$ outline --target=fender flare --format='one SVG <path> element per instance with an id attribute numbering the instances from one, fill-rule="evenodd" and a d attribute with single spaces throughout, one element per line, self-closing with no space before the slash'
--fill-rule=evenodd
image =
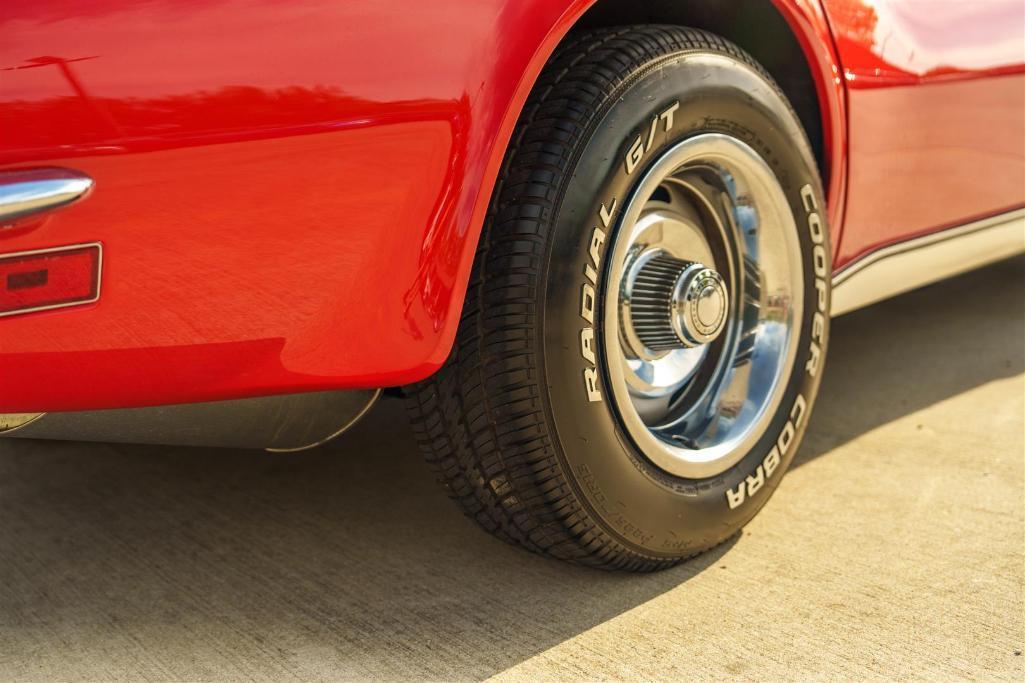
<path id="1" fill-rule="evenodd" d="M 440 331 L 434 351 L 426 361 L 423 376 L 428 375 L 443 364 L 453 345 L 471 268 L 489 204 L 510 137 L 528 96 L 545 64 L 560 42 L 598 0 L 572 0 L 552 24 L 529 58 L 502 112 L 485 112 L 482 119 L 472 110 L 488 100 L 486 84 L 500 82 L 500 70 L 511 68 L 509 64 L 496 59 L 489 81 L 482 83 L 480 96 L 469 105 L 469 130 L 460 130 L 460 121 L 453 121 L 454 135 L 463 137 L 464 171 L 455 176 L 471 183 L 477 175 L 476 192 L 451 188 L 435 208 L 432 223 L 422 248 L 420 273 L 407 301 L 419 296 L 434 319 L 435 328 Z M 813 77 L 822 118 L 824 147 L 829 173 L 827 196 L 834 254 L 839 247 L 847 176 L 847 119 L 843 73 L 825 12 L 819 0 L 764 0 L 771 2 L 787 22 L 803 51 Z M 516 18 L 503 13 L 499 19 L 499 31 L 516 35 Z M 449 301 L 428 302 L 428 293 L 440 282 L 442 291 L 449 290 Z"/>

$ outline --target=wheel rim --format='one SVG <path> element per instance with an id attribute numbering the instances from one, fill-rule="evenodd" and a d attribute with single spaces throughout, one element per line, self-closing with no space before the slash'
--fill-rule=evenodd
<path id="1" fill-rule="evenodd" d="M 604 300 L 604 354 L 614 406 L 635 445 L 654 464 L 673 475 L 691 479 L 716 476 L 735 464 L 753 447 L 776 412 L 792 372 L 802 318 L 803 284 L 800 246 L 795 222 L 785 195 L 770 168 L 752 148 L 737 139 L 721 134 L 701 134 L 679 143 L 662 154 L 640 180 L 624 209 L 610 248 Z"/>

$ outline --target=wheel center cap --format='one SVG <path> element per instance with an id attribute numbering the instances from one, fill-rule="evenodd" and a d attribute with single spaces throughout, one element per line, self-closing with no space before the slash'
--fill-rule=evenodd
<path id="1" fill-rule="evenodd" d="M 729 298 L 724 281 L 718 272 L 701 264 L 674 258 L 663 252 L 649 258 L 633 273 L 629 301 L 624 319 L 629 327 L 625 331 L 628 340 L 636 340 L 644 350 L 656 352 L 699 346 L 714 341 L 725 328 L 729 309 Z"/>
<path id="2" fill-rule="evenodd" d="M 715 327 L 723 314 L 725 301 L 722 292 L 718 288 L 709 286 L 703 289 L 697 296 L 696 316 L 698 321 L 702 326 L 711 327 Z"/>
<path id="3" fill-rule="evenodd" d="M 725 326 L 728 308 L 728 297 L 723 279 L 716 271 L 701 264 L 691 264 L 681 273 L 674 289 L 673 304 L 674 313 L 672 323 L 676 334 L 689 346 L 711 342 L 718 337 Z"/>

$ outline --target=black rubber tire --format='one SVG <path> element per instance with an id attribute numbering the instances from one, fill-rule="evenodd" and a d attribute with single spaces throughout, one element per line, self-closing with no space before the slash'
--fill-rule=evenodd
<path id="1" fill-rule="evenodd" d="M 666 567 L 727 540 L 752 518 L 776 488 L 803 435 L 819 384 L 828 335 L 830 252 L 821 184 L 809 145 L 796 115 L 769 76 L 739 48 L 707 32 L 672 26 L 633 26 L 582 32 L 567 39 L 546 66 L 524 108 L 509 145 L 479 245 L 454 348 L 446 364 L 430 378 L 406 389 L 407 403 L 419 444 L 451 497 L 489 532 L 534 551 L 606 569 L 651 570 Z M 764 158 L 782 185 L 800 230 L 806 296 L 796 364 L 781 407 L 757 445 L 726 473 L 704 480 L 677 479 L 651 464 L 628 438 L 608 400 L 589 402 L 581 378 L 589 366 L 580 353 L 580 291 L 593 226 L 607 197 L 625 198 L 640 174 L 626 174 L 622 160 L 639 132 L 674 100 L 680 102 L 672 130 L 660 131 L 644 162 L 685 137 L 712 131 L 740 137 Z M 798 399 L 805 406 L 793 420 Z M 594 325 L 599 350 L 601 324 Z"/>

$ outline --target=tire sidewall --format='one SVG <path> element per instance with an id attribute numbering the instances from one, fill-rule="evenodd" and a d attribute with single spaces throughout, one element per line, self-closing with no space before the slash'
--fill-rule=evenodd
<path id="1" fill-rule="evenodd" d="M 798 120 L 779 91 L 756 69 L 728 55 L 703 51 L 675 53 L 637 70 L 606 100 L 611 104 L 596 116 L 559 195 L 541 290 L 543 371 L 548 390 L 546 407 L 556 431 L 561 463 L 578 496 L 607 531 L 633 550 L 660 558 L 694 554 L 727 539 L 754 515 L 776 488 L 804 435 L 820 381 L 828 338 L 830 251 L 824 201 L 815 163 Z M 804 309 L 795 363 L 779 409 L 756 444 L 732 467 L 716 477 L 693 480 L 674 477 L 653 465 L 634 445 L 617 416 L 603 362 L 604 256 L 612 250 L 620 214 L 646 167 L 667 150 L 687 138 L 707 132 L 727 134 L 751 146 L 771 168 L 786 196 L 798 228 L 804 275 Z M 651 146 L 637 159 L 636 139 L 646 140 L 652 121 L 674 107 L 671 127 L 659 124 Z M 591 364 L 580 342 L 588 327 L 594 338 L 597 362 Z M 589 283 L 596 295 L 593 322 L 581 314 Z M 597 283 L 588 280 L 587 265 L 596 267 Z M 593 250 L 598 229 L 605 238 Z M 636 164 L 630 171 L 626 159 L 632 154 Z"/>

